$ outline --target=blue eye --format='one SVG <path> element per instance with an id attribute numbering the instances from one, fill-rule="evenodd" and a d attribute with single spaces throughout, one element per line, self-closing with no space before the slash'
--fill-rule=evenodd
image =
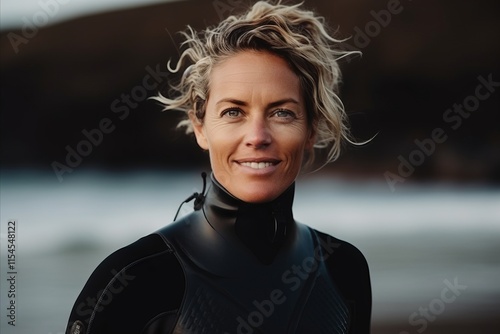
<path id="1" fill-rule="evenodd" d="M 295 118 L 295 114 L 292 112 L 288 110 L 284 109 L 279 109 L 273 114 L 280 118 Z"/>
<path id="2" fill-rule="evenodd" d="M 241 114 L 241 110 L 237 109 L 227 109 L 222 112 L 221 116 L 227 116 L 233 118 L 239 117 Z"/>

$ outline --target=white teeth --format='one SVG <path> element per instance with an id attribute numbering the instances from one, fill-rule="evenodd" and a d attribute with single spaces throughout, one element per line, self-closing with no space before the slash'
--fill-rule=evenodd
<path id="1" fill-rule="evenodd" d="M 273 165 L 273 163 L 269 162 L 242 162 L 241 165 L 253 168 L 254 169 L 260 169 L 268 167 Z"/>

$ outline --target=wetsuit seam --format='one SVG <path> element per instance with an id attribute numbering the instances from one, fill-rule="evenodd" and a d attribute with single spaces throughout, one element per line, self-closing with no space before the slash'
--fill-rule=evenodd
<path id="1" fill-rule="evenodd" d="M 294 333 L 299 325 L 304 311 L 305 310 L 305 306 L 310 297 L 316 281 L 317 279 L 317 275 L 310 275 L 306 280 L 301 292 L 299 298 L 296 303 L 295 310 L 293 311 L 291 320 L 288 324 L 287 329 L 287 333 Z M 313 242 L 313 250 L 317 246 L 318 242 L 314 237 L 314 234 L 309 227 L 307 230 L 309 233 Z"/>
<path id="2" fill-rule="evenodd" d="M 174 309 L 176 310 L 171 310 L 162 312 L 156 315 L 148 321 L 141 331 L 141 333 L 144 333 L 144 330 L 148 328 L 153 322 L 162 317 L 166 315 L 172 314 L 176 314 L 178 311 L 178 309 Z M 176 324 L 177 323 L 174 323 L 174 329 Z"/>
<path id="3" fill-rule="evenodd" d="M 184 290 L 182 299 L 180 304 L 176 312 L 176 318 L 172 329 L 176 330 L 175 329 L 179 320 L 181 310 L 182 310 L 186 302 L 185 298 L 187 294 L 188 288 L 188 281 L 187 277 L 188 277 L 184 263 L 180 257 L 176 249 L 164 234 L 161 232 L 163 229 L 154 233 L 159 235 L 169 250 L 174 255 L 180 266 L 184 276 Z"/>
<path id="4" fill-rule="evenodd" d="M 104 295 L 109 289 L 112 284 L 116 281 L 118 275 L 124 271 L 147 259 L 162 255 L 167 253 L 171 253 L 173 249 L 169 248 L 169 249 L 161 251 L 162 252 L 149 255 L 136 260 L 129 264 L 124 267 L 111 278 L 105 288 L 102 292 L 95 306 L 89 321 L 88 327 L 86 333 L 91 334 L 91 330 L 92 324 L 97 312 L 97 310 L 101 303 Z"/>
<path id="5" fill-rule="evenodd" d="M 352 319 L 356 319 L 355 312 L 355 307 L 356 305 L 355 300 L 350 299 L 345 296 L 345 292 L 340 288 L 336 279 L 332 273 L 330 267 L 328 263 L 328 258 L 324 260 L 326 272 L 325 272 L 337 292 L 340 299 L 347 307 L 347 317 L 348 321 L 347 325 L 348 334 L 354 329 L 355 324 Z M 320 232 L 310 227 L 309 228 L 315 236 L 318 243 L 323 237 L 330 237 L 336 240 L 341 245 L 338 247 L 345 246 L 346 242 L 321 232 Z M 333 253 L 328 256 L 333 256 Z"/>

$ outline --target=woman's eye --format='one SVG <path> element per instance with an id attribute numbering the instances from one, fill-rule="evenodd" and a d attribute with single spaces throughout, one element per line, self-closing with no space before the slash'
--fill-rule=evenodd
<path id="1" fill-rule="evenodd" d="M 295 114 L 292 112 L 288 110 L 280 110 L 282 109 L 275 111 L 275 116 L 279 117 L 280 118 L 295 118 Z"/>
<path id="2" fill-rule="evenodd" d="M 223 110 L 222 116 L 227 116 L 233 118 L 239 117 L 241 115 L 241 111 L 237 109 L 228 109 L 224 111 Z"/>

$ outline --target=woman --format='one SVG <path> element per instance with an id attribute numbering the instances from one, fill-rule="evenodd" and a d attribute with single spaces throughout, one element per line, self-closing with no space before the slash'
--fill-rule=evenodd
<path id="1" fill-rule="evenodd" d="M 75 303 L 68 326 L 69 333 L 370 333 L 371 293 L 368 266 L 362 254 L 353 246 L 294 221 L 292 211 L 295 180 L 303 165 L 312 165 L 314 147 L 329 147 L 328 162 L 337 158 L 342 139 L 348 139 L 344 110 L 336 92 L 340 74 L 336 60 L 345 53 L 333 49 L 332 45 L 338 42 L 327 34 L 321 19 L 299 7 L 257 2 L 245 15 L 227 18 L 216 27 L 201 34 L 190 29 L 185 34 L 187 47 L 173 71 L 178 72 L 184 65 L 191 64 L 184 72 L 174 98 L 158 97 L 167 109 L 185 110 L 188 118 L 180 124 L 194 133 L 199 146 L 209 153 L 212 170 L 211 183 L 206 193 L 195 194 L 185 201 L 195 199 L 195 211 L 160 230 L 112 254 L 94 272 Z"/>

